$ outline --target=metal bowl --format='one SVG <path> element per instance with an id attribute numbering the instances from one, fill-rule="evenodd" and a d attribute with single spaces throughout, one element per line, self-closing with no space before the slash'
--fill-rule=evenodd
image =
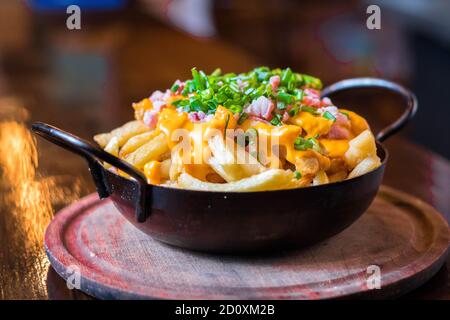
<path id="1" fill-rule="evenodd" d="M 382 79 L 366 78 L 355 78 L 341 81 L 324 89 L 322 95 L 327 96 L 339 91 L 358 88 L 374 87 L 389 90 L 403 97 L 407 108 L 400 118 L 377 134 L 377 152 L 382 164 L 374 170 L 358 177 L 334 183 L 295 189 L 254 192 L 217 192 L 180 189 L 151 185 L 146 182 L 146 178 L 129 164 L 80 138 L 44 123 L 36 123 L 32 125 L 32 130 L 39 135 L 60 146 L 84 157 L 87 161 L 99 194 L 100 198 L 110 197 L 122 215 L 138 229 L 158 240 L 176 246 L 197 250 L 215 252 L 243 252 L 267 250 L 282 246 L 303 246 L 321 241 L 344 230 L 363 214 L 375 197 L 382 180 L 389 154 L 381 142 L 400 129 L 410 120 L 417 110 L 417 101 L 414 95 L 402 86 Z M 127 179 L 108 170 L 102 165 L 102 160 L 131 175 L 134 179 Z"/>

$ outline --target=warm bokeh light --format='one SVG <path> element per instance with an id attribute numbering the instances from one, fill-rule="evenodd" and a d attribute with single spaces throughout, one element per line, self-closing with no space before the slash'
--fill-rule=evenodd
<path id="1" fill-rule="evenodd" d="M 36 178 L 37 152 L 34 139 L 29 131 L 25 128 L 23 124 L 13 121 L 0 123 L 0 163 L 3 169 L 3 184 L 10 187 L 7 199 L 14 204 L 15 209 L 10 212 L 14 221 L 14 225 L 9 227 L 17 228 L 15 233 L 22 233 L 26 234 L 26 246 L 32 246 L 40 244 L 43 238 L 43 233 L 52 216 L 51 197 L 47 180 L 40 181 Z"/>
<path id="2" fill-rule="evenodd" d="M 24 123 L 19 121 L 9 120 L 0 122 L 0 163 L 1 175 L 0 188 L 2 192 L 2 198 L 3 206 L 9 209 L 2 212 L 5 223 L 4 227 L 12 248 L 20 247 L 26 255 L 28 263 L 31 264 L 22 281 L 35 278 L 35 273 L 39 273 L 43 282 L 33 288 L 41 296 L 46 296 L 45 278 L 49 266 L 49 262 L 43 250 L 43 241 L 45 230 L 53 215 L 53 205 L 58 204 L 67 204 L 79 198 L 81 182 L 77 179 L 72 179 L 71 188 L 63 187 L 64 181 L 67 185 L 66 177 L 42 177 L 37 173 L 38 157 L 35 139 Z M 1 284 L 7 286 L 7 282 Z"/>
<path id="3" fill-rule="evenodd" d="M 58 186 L 61 177 L 53 177 L 41 178 L 37 175 L 36 170 L 38 163 L 38 158 L 35 140 L 30 131 L 21 123 L 14 121 L 0 122 L 0 164 L 3 170 L 2 175 L 2 184 L 10 189 L 8 193 L 7 200 L 13 204 L 15 209 L 10 212 L 14 219 L 16 232 L 22 232 L 26 234 L 27 246 L 41 245 L 45 229 L 53 215 L 52 204 L 59 203 L 62 201 L 69 202 L 78 198 L 79 192 L 79 182 L 74 184 L 75 190 L 70 190 L 64 189 Z"/>

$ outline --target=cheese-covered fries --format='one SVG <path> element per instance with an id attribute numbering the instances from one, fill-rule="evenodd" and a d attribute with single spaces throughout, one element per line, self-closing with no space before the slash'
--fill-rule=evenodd
<path id="1" fill-rule="evenodd" d="M 375 139 L 365 119 L 354 112 L 336 107 L 329 98 L 321 98 L 320 91 L 322 85 L 319 79 L 285 69 L 270 69 L 266 67 L 259 67 L 247 73 L 236 74 L 232 73 L 224 74 L 218 69 L 209 75 L 192 68 L 192 79 L 176 82 L 164 92 L 156 91 L 150 97 L 133 104 L 135 119 L 108 133 L 96 135 L 94 139 L 104 150 L 128 162 L 144 173 L 150 184 L 160 184 L 174 187 L 212 191 L 258 191 L 315 186 L 340 181 L 364 174 L 378 167 L 381 163 L 376 152 Z"/>

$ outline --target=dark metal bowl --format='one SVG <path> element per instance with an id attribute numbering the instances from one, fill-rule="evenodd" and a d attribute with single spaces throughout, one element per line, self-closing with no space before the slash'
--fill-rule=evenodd
<path id="1" fill-rule="evenodd" d="M 382 180 L 388 156 L 387 150 L 380 142 L 399 130 L 410 120 L 417 110 L 417 102 L 415 96 L 402 86 L 382 79 L 366 78 L 358 78 L 341 81 L 323 90 L 322 95 L 327 96 L 339 91 L 356 88 L 375 87 L 385 89 L 401 95 L 406 103 L 406 110 L 399 119 L 377 134 L 377 152 L 382 164 L 376 169 L 361 176 L 334 183 L 296 189 L 254 192 L 222 192 L 200 191 L 170 188 L 148 184 L 144 176 L 129 164 L 82 139 L 47 124 L 39 123 L 32 124 L 32 131 L 58 145 L 82 156 L 87 160 L 100 198 L 110 197 L 120 212 L 139 230 L 163 242 L 186 248 L 205 251 L 226 252 L 244 252 L 269 249 L 281 246 L 302 246 L 315 243 L 341 232 L 361 216 L 374 199 Z M 134 178 L 129 180 L 104 168 L 100 161 L 106 162 L 125 172 Z"/>

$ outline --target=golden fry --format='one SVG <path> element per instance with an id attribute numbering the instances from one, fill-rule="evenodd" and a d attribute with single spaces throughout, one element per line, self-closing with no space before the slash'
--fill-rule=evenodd
<path id="1" fill-rule="evenodd" d="M 335 182 L 341 181 L 346 179 L 348 174 L 347 175 L 347 171 L 341 171 L 334 173 L 331 175 L 329 175 L 329 181 L 330 183 Z"/>
<path id="2" fill-rule="evenodd" d="M 290 171 L 279 169 L 270 169 L 259 174 L 233 182 L 227 183 L 210 183 L 199 180 L 183 172 L 179 177 L 178 182 L 178 186 L 182 188 L 207 191 L 238 192 L 260 191 L 282 189 L 288 186 L 293 177 L 293 173 Z"/>
<path id="3" fill-rule="evenodd" d="M 360 134 L 349 142 L 349 148 L 345 154 L 344 158 L 347 164 L 350 168 L 354 168 L 359 162 L 368 157 L 376 157 L 376 148 L 375 139 L 373 135 L 369 130 L 365 130 Z"/>
<path id="4" fill-rule="evenodd" d="M 120 150 L 120 156 L 123 157 L 130 153 L 134 151 L 149 141 L 157 135 L 157 132 L 153 130 L 154 131 L 150 131 L 139 134 L 132 137 L 124 144 Z"/>
<path id="5" fill-rule="evenodd" d="M 348 179 L 362 175 L 380 166 L 380 159 L 377 157 L 369 157 L 359 162 L 359 163 L 350 173 L 348 176 Z"/>
<path id="6" fill-rule="evenodd" d="M 113 130 L 109 133 L 105 133 L 94 136 L 94 140 L 98 143 L 101 148 L 105 148 L 105 147 L 111 139 L 113 137 L 117 137 L 118 139 L 119 146 L 122 146 L 127 140 L 131 138 L 131 137 L 149 130 L 149 128 L 141 121 L 135 120 L 137 121 L 131 121 L 127 123 L 120 127 Z"/>
<path id="7" fill-rule="evenodd" d="M 315 186 L 329 183 L 329 179 L 325 171 L 319 171 L 315 177 L 314 178 L 312 182 L 313 185 Z"/>
<path id="8" fill-rule="evenodd" d="M 166 139 L 164 134 L 161 133 L 153 139 L 143 145 L 137 149 L 133 152 L 125 156 L 125 160 L 134 166 L 139 169 L 143 169 L 144 165 L 148 162 L 152 160 L 160 160 L 160 156 L 169 150 Z"/>
<path id="9" fill-rule="evenodd" d="M 217 135 L 210 138 L 207 145 L 210 147 L 213 157 L 208 158 L 208 163 L 213 169 L 219 175 L 228 182 L 236 181 L 259 173 L 265 170 L 265 169 L 258 161 L 242 148 L 231 141 L 228 142 L 229 146 L 226 145 L 222 137 Z"/>

